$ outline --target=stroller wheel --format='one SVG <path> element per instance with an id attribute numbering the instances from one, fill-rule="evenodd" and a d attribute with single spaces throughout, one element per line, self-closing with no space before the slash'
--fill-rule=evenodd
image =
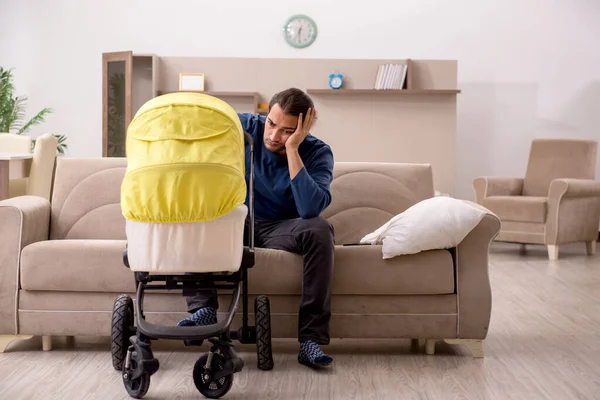
<path id="1" fill-rule="evenodd" d="M 263 295 L 255 297 L 255 315 L 257 355 L 257 365 L 260 370 L 271 370 L 273 367 L 273 362 L 271 340 L 270 307 L 269 298 Z"/>
<path id="2" fill-rule="evenodd" d="M 200 393 L 207 398 L 216 399 L 221 397 L 228 393 L 233 384 L 233 373 L 222 376 L 215 377 L 215 374 L 217 374 L 225 368 L 226 359 L 220 353 L 213 353 L 210 368 L 206 370 L 206 365 L 209 355 L 204 353 L 196 362 L 194 366 L 193 375 L 194 384 Z"/>
<path id="3" fill-rule="evenodd" d="M 111 343 L 112 361 L 114 369 L 118 371 L 122 370 L 123 365 L 129 345 L 129 338 L 134 332 L 134 310 L 133 301 L 130 296 L 122 293 L 115 301 L 112 314 L 111 333 Z"/>
<path id="4" fill-rule="evenodd" d="M 133 398 L 138 399 L 142 399 L 147 393 L 149 389 L 150 385 L 150 374 L 147 372 L 143 372 L 139 377 L 135 379 L 131 379 L 130 375 L 134 373 L 137 368 L 140 361 L 139 357 L 136 352 L 131 358 L 130 365 L 131 363 L 129 370 L 126 365 L 123 365 L 122 375 L 122 379 L 126 390 L 129 395 Z"/>

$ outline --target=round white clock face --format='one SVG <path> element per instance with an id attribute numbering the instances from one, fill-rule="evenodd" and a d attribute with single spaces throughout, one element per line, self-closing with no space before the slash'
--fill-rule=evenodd
<path id="1" fill-rule="evenodd" d="M 309 17 L 302 15 L 295 15 L 288 19 L 288 20 L 284 26 L 284 36 L 286 41 L 291 45 L 298 48 L 303 48 L 312 44 L 316 38 L 317 32 L 317 28 L 315 22 Z"/>
<path id="2" fill-rule="evenodd" d="M 341 87 L 342 83 L 342 79 L 339 77 L 335 77 L 331 79 L 331 85 L 334 87 Z"/>

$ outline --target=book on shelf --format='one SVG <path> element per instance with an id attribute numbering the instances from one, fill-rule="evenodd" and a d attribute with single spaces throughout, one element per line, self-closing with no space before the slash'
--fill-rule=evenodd
<path id="1" fill-rule="evenodd" d="M 407 88 L 406 78 L 408 65 L 406 64 L 381 64 L 378 68 L 373 89 L 380 90 L 399 90 Z"/>

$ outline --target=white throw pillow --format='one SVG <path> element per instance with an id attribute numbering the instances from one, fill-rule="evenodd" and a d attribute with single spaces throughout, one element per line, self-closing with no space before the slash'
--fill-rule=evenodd
<path id="1" fill-rule="evenodd" d="M 364 244 L 382 244 L 383 259 L 386 259 L 405 254 L 412 254 L 435 249 L 447 249 L 457 246 L 477 225 L 486 214 L 485 210 L 474 207 L 467 202 L 449 197 L 434 197 L 422 201 L 412 206 L 403 212 L 395 216 L 389 221 L 373 232 L 363 237 L 359 243 Z"/>

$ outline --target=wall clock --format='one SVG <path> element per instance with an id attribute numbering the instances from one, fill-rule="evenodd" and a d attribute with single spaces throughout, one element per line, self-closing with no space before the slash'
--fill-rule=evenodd
<path id="1" fill-rule="evenodd" d="M 287 43 L 292 46 L 298 48 L 304 48 L 310 46 L 315 41 L 317 34 L 317 27 L 315 22 L 309 16 L 298 14 L 290 17 L 286 22 L 283 28 L 284 37 Z"/>

